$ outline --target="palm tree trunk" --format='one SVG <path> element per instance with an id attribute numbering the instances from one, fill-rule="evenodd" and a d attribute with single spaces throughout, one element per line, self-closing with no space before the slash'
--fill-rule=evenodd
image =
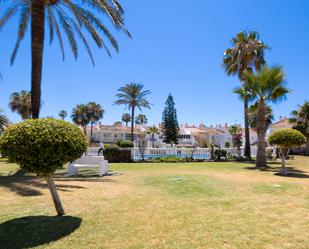
<path id="1" fill-rule="evenodd" d="M 91 127 L 90 136 L 90 142 L 92 142 L 93 128 L 93 123 L 91 123 Z"/>
<path id="2" fill-rule="evenodd" d="M 249 124 L 248 115 L 248 100 L 249 99 L 245 98 L 244 103 L 244 115 L 245 133 L 245 141 L 244 156 L 249 159 L 251 158 L 250 138 Z"/>
<path id="3" fill-rule="evenodd" d="M 52 176 L 48 176 L 46 180 L 47 180 L 48 185 L 50 192 L 51 193 L 55 208 L 57 212 L 58 216 L 63 216 L 65 213 L 60 200 L 55 184 Z"/>
<path id="4" fill-rule="evenodd" d="M 132 112 L 131 127 L 131 141 L 134 142 L 134 120 L 135 110 L 135 106 L 132 106 Z"/>
<path id="5" fill-rule="evenodd" d="M 257 154 L 256 163 L 256 167 L 265 167 L 267 166 L 266 149 L 265 134 L 266 136 L 266 109 L 264 100 L 261 98 L 259 101 L 258 105 L 257 124 L 258 143 Z"/>
<path id="6" fill-rule="evenodd" d="M 154 148 L 155 147 L 154 144 L 155 144 L 154 141 L 154 135 L 156 134 L 152 133 L 152 147 Z"/>
<path id="7" fill-rule="evenodd" d="M 32 61 L 31 84 L 31 100 L 32 118 L 39 118 L 40 106 L 41 94 L 41 90 L 42 70 L 44 41 L 45 25 L 45 0 L 31 0 L 31 13 L 32 17 L 31 22 L 31 45 Z"/>

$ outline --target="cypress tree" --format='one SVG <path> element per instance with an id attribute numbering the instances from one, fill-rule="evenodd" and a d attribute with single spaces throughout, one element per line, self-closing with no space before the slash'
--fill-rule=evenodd
<path id="1" fill-rule="evenodd" d="M 178 144 L 179 136 L 179 126 L 177 118 L 177 111 L 175 108 L 175 104 L 173 98 L 171 94 L 170 93 L 165 103 L 165 108 L 162 115 L 162 128 L 163 132 L 164 142 L 172 145 L 173 147 L 173 144 Z"/>

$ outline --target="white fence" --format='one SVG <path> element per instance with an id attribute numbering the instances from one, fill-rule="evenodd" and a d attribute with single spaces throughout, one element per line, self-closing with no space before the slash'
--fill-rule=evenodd
<path id="1" fill-rule="evenodd" d="M 151 159 L 161 158 L 173 156 L 180 158 L 190 158 L 202 160 L 207 160 L 211 159 L 211 150 L 208 148 L 147 148 L 143 150 L 136 148 L 131 148 L 131 155 L 133 160 L 136 161 Z M 93 156 L 97 156 L 100 148 L 98 147 L 89 147 L 84 155 Z M 220 148 L 226 151 L 228 155 L 238 156 L 239 152 L 237 148 Z M 256 158 L 257 149 L 256 147 L 251 147 L 251 156 Z M 243 156 L 244 154 L 244 148 L 241 148 L 240 155 Z M 273 148 L 273 156 L 274 154 L 276 150 Z"/>
<path id="2" fill-rule="evenodd" d="M 180 158 L 190 158 L 202 160 L 207 160 L 211 159 L 211 149 L 207 148 L 149 148 L 142 150 L 141 150 L 137 148 L 135 148 L 131 150 L 132 159 L 135 161 L 150 159 L 161 158 L 173 156 Z M 228 155 L 229 154 L 233 156 L 238 156 L 239 154 L 239 153 L 238 149 L 234 148 L 221 148 L 226 151 Z M 257 148 L 255 147 L 251 147 L 251 155 L 252 157 L 256 157 Z M 244 154 L 244 149 L 242 148 L 240 152 L 240 155 L 243 156 Z"/>

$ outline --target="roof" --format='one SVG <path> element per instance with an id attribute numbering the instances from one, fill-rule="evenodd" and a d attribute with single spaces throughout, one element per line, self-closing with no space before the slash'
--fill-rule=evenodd
<path id="1" fill-rule="evenodd" d="M 270 124 L 270 128 L 290 128 L 292 127 L 292 123 L 290 122 L 288 118 L 282 118 L 282 119 L 276 122 L 271 125 Z"/>

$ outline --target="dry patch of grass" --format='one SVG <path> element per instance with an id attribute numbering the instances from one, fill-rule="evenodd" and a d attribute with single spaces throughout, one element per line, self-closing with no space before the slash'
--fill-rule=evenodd
<path id="1" fill-rule="evenodd" d="M 67 178 L 64 171 L 59 171 L 56 177 L 56 183 L 68 217 L 62 220 L 52 217 L 55 213 L 44 179 L 20 173 L 16 174 L 17 165 L 0 162 L 0 198 L 1 202 L 0 219 L 0 248 L 8 242 L 11 248 L 20 248 L 28 246 L 35 246 L 39 248 L 195 248 L 309 248 L 309 183 L 309 158 L 300 157 L 288 162 L 292 177 L 282 177 L 275 174 L 281 169 L 279 164 L 272 164 L 270 169 L 263 171 L 255 169 L 254 165 L 241 163 L 197 163 L 175 164 L 113 164 L 111 175 L 101 178 L 89 171 L 85 171 L 77 177 Z M 14 239 L 19 237 L 18 244 Z"/>

